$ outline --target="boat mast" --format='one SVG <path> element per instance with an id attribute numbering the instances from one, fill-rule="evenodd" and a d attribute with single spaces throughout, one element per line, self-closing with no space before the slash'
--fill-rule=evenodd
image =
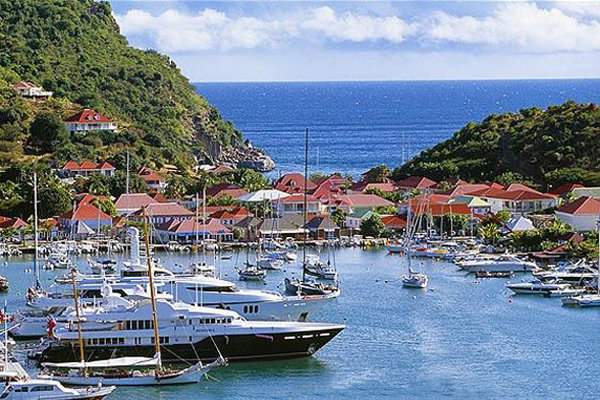
<path id="1" fill-rule="evenodd" d="M 36 288 L 41 288 L 39 268 L 38 251 L 38 210 L 37 187 L 37 172 L 34 171 L 33 176 L 33 183 L 34 185 L 33 190 L 34 212 L 34 271 L 36 282 Z"/>
<path id="2" fill-rule="evenodd" d="M 309 130 L 310 129 L 306 128 L 305 135 L 305 154 L 304 177 L 304 183 L 303 214 L 303 222 L 304 236 L 303 255 L 303 259 L 302 280 L 304 283 L 306 275 L 306 251 L 308 236 L 308 232 L 306 227 L 307 223 L 307 191 L 308 169 L 308 156 L 309 134 Z"/>
<path id="3" fill-rule="evenodd" d="M 199 221 L 199 197 L 198 193 L 196 193 L 195 200 L 196 204 L 195 213 L 195 245 L 196 265 L 198 268 L 198 260 L 199 248 L 198 250 L 199 242 L 199 225 L 198 227 Z"/>
<path id="4" fill-rule="evenodd" d="M 84 344 L 82 336 L 82 332 L 80 316 L 79 300 L 78 295 L 76 284 L 76 268 L 73 268 L 71 276 L 72 278 L 73 293 L 76 316 L 76 320 L 77 324 L 78 334 L 79 352 L 81 364 L 85 372 L 85 361 L 84 348 Z"/>
<path id="5" fill-rule="evenodd" d="M 4 316 L 3 321 L 4 319 L 4 371 L 8 371 L 8 328 L 7 321 L 8 323 L 7 306 L 7 300 L 5 297 L 5 303 L 3 312 Z"/>
<path id="6" fill-rule="evenodd" d="M 145 244 L 147 256 L 148 275 L 149 279 L 150 293 L 152 309 L 153 326 L 155 346 L 155 351 L 158 356 L 158 360 L 156 370 L 159 375 L 162 371 L 161 354 L 159 339 L 158 319 L 157 316 L 155 292 L 151 252 L 150 247 L 148 223 L 148 218 L 146 209 L 147 205 L 144 209 L 144 226 Z"/>

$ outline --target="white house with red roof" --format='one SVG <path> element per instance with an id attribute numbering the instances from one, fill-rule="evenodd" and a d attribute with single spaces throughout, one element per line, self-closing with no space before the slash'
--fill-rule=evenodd
<path id="1" fill-rule="evenodd" d="M 114 131 L 118 129 L 118 124 L 107 117 L 93 110 L 85 108 L 78 113 L 67 118 L 64 121 L 67 131 L 72 134 L 84 133 L 94 131 Z"/>
<path id="2" fill-rule="evenodd" d="M 13 90 L 15 90 L 20 96 L 32 98 L 37 99 L 46 99 L 52 96 L 53 92 L 44 90 L 43 87 L 39 86 L 27 81 L 20 81 L 12 86 Z"/>
<path id="3" fill-rule="evenodd" d="M 137 221 L 144 221 L 144 213 L 145 213 L 150 223 L 156 225 L 175 220 L 182 220 L 193 217 L 194 213 L 177 203 L 172 202 L 170 203 L 152 203 L 133 213 L 130 218 Z"/>
<path id="4" fill-rule="evenodd" d="M 20 218 L 16 217 L 6 217 L 0 216 L 0 229 L 8 229 L 21 230 L 27 227 L 28 225 L 27 223 Z"/>
<path id="5" fill-rule="evenodd" d="M 117 215 L 122 216 L 131 214 L 150 204 L 156 204 L 160 203 L 157 199 L 152 197 L 145 193 L 133 193 L 129 194 L 121 194 L 115 203 L 115 206 L 117 211 Z"/>
<path id="6" fill-rule="evenodd" d="M 555 217 L 568 224 L 575 230 L 579 232 L 584 232 L 595 231 L 600 217 L 600 201 L 592 197 L 583 196 L 570 203 L 564 205 L 555 211 Z"/>
<path id="7" fill-rule="evenodd" d="M 149 167 L 142 167 L 138 172 L 138 176 L 140 176 L 145 182 L 148 188 L 153 190 L 162 191 L 166 188 L 167 184 L 165 178 L 161 175 L 157 173 Z"/>
<path id="8" fill-rule="evenodd" d="M 58 218 L 59 229 L 67 234 L 73 234 L 78 225 L 84 224 L 84 225 L 97 233 L 104 229 L 110 229 L 112 226 L 112 217 L 102 211 L 98 208 L 88 203 L 81 203 L 75 207 L 75 209 L 62 214 Z"/>
<path id="9" fill-rule="evenodd" d="M 486 201 L 490 206 L 493 213 L 503 210 L 509 211 L 514 214 L 527 214 L 537 212 L 548 208 L 557 206 L 558 202 L 557 196 L 552 195 L 539 192 L 529 188 L 525 189 L 517 186 L 518 190 L 510 190 L 495 188 L 490 188 L 471 192 L 464 194 L 467 196 L 476 196 Z"/>
<path id="10" fill-rule="evenodd" d="M 360 229 L 361 222 L 364 215 L 375 210 L 378 207 L 391 207 L 396 205 L 392 202 L 372 194 L 361 194 L 349 194 L 338 196 L 330 201 L 327 202 L 330 214 L 335 212 L 338 209 L 342 209 L 347 216 L 346 219 L 346 227 L 350 229 Z"/>
<path id="11" fill-rule="evenodd" d="M 67 177 L 87 177 L 94 174 L 99 174 L 109 176 L 114 176 L 116 168 L 109 163 L 105 161 L 99 163 L 95 163 L 89 160 L 85 160 L 80 163 L 73 161 L 68 161 L 59 171 L 60 176 Z"/>
<path id="12" fill-rule="evenodd" d="M 243 195 L 247 194 L 246 190 L 237 186 L 233 184 L 225 183 L 221 183 L 206 189 L 206 195 L 215 199 L 226 196 L 229 196 L 235 199 Z"/>
<path id="13" fill-rule="evenodd" d="M 305 198 L 304 194 L 292 194 L 292 195 L 272 201 L 272 204 L 278 216 L 289 214 L 304 214 Z M 311 195 L 306 195 L 306 212 L 309 214 L 321 214 L 325 208 L 319 199 Z"/>

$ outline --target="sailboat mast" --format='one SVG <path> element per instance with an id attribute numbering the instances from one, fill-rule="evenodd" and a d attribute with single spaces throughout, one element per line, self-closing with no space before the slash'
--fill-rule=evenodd
<path id="1" fill-rule="evenodd" d="M 304 182 L 304 186 L 303 190 L 304 194 L 303 203 L 303 222 L 304 236 L 303 255 L 303 259 L 302 280 L 304 283 L 306 275 L 306 251 L 308 236 L 308 232 L 306 227 L 307 223 L 307 191 L 308 169 L 308 157 L 309 135 L 309 130 L 310 129 L 306 128 L 305 135 L 305 149 Z"/>
<path id="2" fill-rule="evenodd" d="M 72 281 L 74 301 L 76 316 L 76 320 L 78 332 L 78 336 L 79 350 L 80 360 L 83 366 L 85 362 L 84 348 L 84 344 L 82 336 L 82 332 L 80 314 L 79 301 L 77 289 L 76 284 L 76 270 L 77 269 L 73 268 L 71 278 L 72 276 Z"/>
<path id="3" fill-rule="evenodd" d="M 147 212 L 145 206 L 144 211 L 144 229 L 146 253 L 150 291 L 152 310 L 153 325 L 155 346 L 155 351 L 158 356 L 157 372 L 162 373 L 161 352 L 159 338 L 159 332 L 156 305 L 155 290 L 150 245 L 149 237 L 148 220 Z"/>
<path id="4" fill-rule="evenodd" d="M 195 211 L 195 246 L 196 264 L 198 263 L 198 259 L 199 249 L 198 250 L 199 242 L 199 197 L 198 193 L 196 193 L 195 200 L 196 204 Z"/>
<path id="5" fill-rule="evenodd" d="M 37 187 L 37 172 L 34 171 L 33 178 L 33 185 L 34 183 L 33 191 L 34 213 L 34 271 L 36 282 L 36 287 L 39 288 L 41 287 L 40 278 L 39 268 L 38 251 L 38 210 Z"/>

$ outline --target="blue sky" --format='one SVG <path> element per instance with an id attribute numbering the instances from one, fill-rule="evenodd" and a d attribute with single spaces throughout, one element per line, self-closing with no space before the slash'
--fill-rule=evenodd
<path id="1" fill-rule="evenodd" d="M 134 46 L 145 49 L 151 48 L 170 55 L 192 81 L 288 81 L 464 79 L 574 78 L 600 78 L 600 1 L 500 1 L 494 2 L 472 1 L 362 1 L 358 2 L 336 1 L 138 1 L 112 0 L 113 10 L 122 32 Z"/>

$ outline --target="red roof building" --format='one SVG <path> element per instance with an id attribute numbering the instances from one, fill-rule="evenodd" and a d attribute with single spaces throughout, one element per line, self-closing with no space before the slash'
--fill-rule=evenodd
<path id="1" fill-rule="evenodd" d="M 82 111 L 65 119 L 64 121 L 67 131 L 72 134 L 86 133 L 92 131 L 104 131 L 102 130 L 114 131 L 118 128 L 118 124 L 112 121 L 107 117 L 91 109 L 83 109 Z"/>
<path id="2" fill-rule="evenodd" d="M 574 183 L 566 183 L 553 190 L 550 193 L 557 196 L 564 196 L 569 193 L 573 191 L 573 189 L 580 188 L 584 188 L 585 186 L 580 184 Z"/>
<path id="3" fill-rule="evenodd" d="M 75 161 L 69 161 L 61 168 L 60 172 L 62 176 L 69 177 L 85 177 L 89 176 L 93 174 L 100 174 L 108 176 L 112 176 L 115 174 L 116 168 L 106 161 L 98 163 L 95 163 L 89 160 L 85 160 L 80 164 Z"/>
<path id="4" fill-rule="evenodd" d="M 275 205 L 278 215 L 291 214 L 303 214 L 304 210 L 305 198 L 304 194 L 294 194 L 271 202 Z M 311 195 L 306 195 L 306 212 L 309 214 L 318 214 L 322 213 L 323 209 L 321 201 L 317 198 Z"/>
<path id="5" fill-rule="evenodd" d="M 473 192 L 481 190 L 489 189 L 490 187 L 489 185 L 485 184 L 460 183 L 452 189 L 439 193 L 453 197 L 460 196 Z"/>
<path id="6" fill-rule="evenodd" d="M 417 189 L 421 190 L 425 189 L 434 188 L 438 183 L 434 181 L 425 177 L 412 176 L 397 182 L 397 186 L 402 189 Z"/>
<path id="7" fill-rule="evenodd" d="M 372 183 L 364 181 L 361 181 L 349 187 L 351 191 L 366 193 L 370 189 L 377 189 L 383 192 L 394 192 L 400 189 L 398 187 L 394 182 Z"/>
<path id="8" fill-rule="evenodd" d="M 570 225 L 574 229 L 579 232 L 583 232 L 596 231 L 600 217 L 600 201 L 592 197 L 583 196 L 570 203 L 566 204 L 558 209 L 555 213 L 555 217 Z"/>
<path id="9" fill-rule="evenodd" d="M 112 226 L 112 217 L 91 204 L 78 204 L 75 209 L 62 214 L 58 217 L 59 229 L 67 234 L 79 233 L 74 231 L 75 229 L 79 229 L 82 225 L 88 230 L 98 233 L 104 229 L 110 229 Z"/>
<path id="10" fill-rule="evenodd" d="M 20 218 L 16 217 L 4 217 L 0 216 L 0 229 L 13 229 L 18 230 L 26 228 L 28 224 Z"/>
<path id="11" fill-rule="evenodd" d="M 115 203 L 118 215 L 128 215 L 135 212 L 139 210 L 143 207 L 153 204 L 160 203 L 157 199 L 152 197 L 145 193 L 133 193 L 131 194 L 121 194 Z"/>
<path id="12" fill-rule="evenodd" d="M 12 86 L 12 89 L 16 91 L 20 95 L 24 97 L 29 97 L 37 99 L 43 99 L 51 97 L 54 93 L 49 91 L 44 91 L 43 87 L 35 85 L 36 84 L 26 81 L 20 81 Z"/>
<path id="13" fill-rule="evenodd" d="M 515 214 L 528 214 L 543 210 L 548 208 L 557 206 L 558 202 L 556 196 L 550 194 L 546 194 L 531 190 L 516 190 L 508 191 L 504 189 L 496 188 L 490 188 L 471 192 L 466 195 L 480 197 L 490 204 L 491 208 L 491 212 L 496 213 L 501 210 L 505 210 Z"/>
<path id="14" fill-rule="evenodd" d="M 247 194 L 247 191 L 232 184 L 225 183 L 221 183 L 206 190 L 206 195 L 211 197 L 215 199 L 226 196 L 229 196 L 235 199 L 243 195 Z"/>
<path id="15" fill-rule="evenodd" d="M 382 215 L 381 220 L 387 229 L 398 232 L 405 228 L 407 224 L 407 220 L 403 216 L 393 215 Z"/>
<path id="16" fill-rule="evenodd" d="M 300 193 L 304 193 L 305 187 L 306 186 L 307 191 L 310 192 L 316 188 L 316 184 L 308 179 L 305 178 L 302 174 L 298 173 L 289 173 L 284 175 L 275 182 L 274 187 L 275 189 L 291 194 Z"/>
<path id="17" fill-rule="evenodd" d="M 141 209 L 131 214 L 131 220 L 143 221 L 145 214 L 150 222 L 154 224 L 159 224 L 172 221 L 170 220 L 182 220 L 194 216 L 194 213 L 177 203 L 159 203 L 158 202 L 149 204 Z"/>
<path id="18" fill-rule="evenodd" d="M 164 190 L 166 187 L 166 181 L 164 177 L 148 167 L 143 167 L 138 171 L 138 175 L 145 181 L 148 188 L 160 191 Z"/>

